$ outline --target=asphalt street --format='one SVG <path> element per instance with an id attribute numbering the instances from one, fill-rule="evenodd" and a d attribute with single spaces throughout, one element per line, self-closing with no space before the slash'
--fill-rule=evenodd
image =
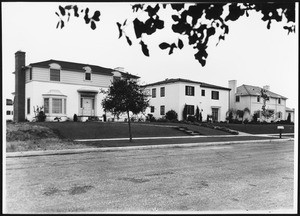
<path id="1" fill-rule="evenodd" d="M 104 152 L 95 152 L 76 154 L 6 158 L 6 170 L 5 213 L 47 213 L 70 212 L 159 212 L 224 211 L 228 212 L 239 211 L 279 211 L 288 212 L 294 210 L 294 141 L 284 141 L 280 142 L 261 142 L 229 145 L 156 149 L 110 151 Z"/>

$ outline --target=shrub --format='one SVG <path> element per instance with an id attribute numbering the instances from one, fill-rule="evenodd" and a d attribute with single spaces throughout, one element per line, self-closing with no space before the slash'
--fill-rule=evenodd
<path id="1" fill-rule="evenodd" d="M 167 122 L 168 120 L 164 117 L 157 119 L 157 122 Z"/>
<path id="2" fill-rule="evenodd" d="M 252 122 L 255 123 L 257 123 L 259 114 L 258 113 L 254 113 L 252 118 Z"/>
<path id="3" fill-rule="evenodd" d="M 291 123 L 291 113 L 289 113 L 287 119 L 287 123 Z"/>
<path id="4" fill-rule="evenodd" d="M 243 122 L 244 124 L 248 124 L 249 122 L 248 118 L 247 120 L 246 118 Z"/>
<path id="5" fill-rule="evenodd" d="M 187 120 L 187 105 L 185 104 L 182 114 L 183 120 Z"/>
<path id="6" fill-rule="evenodd" d="M 156 121 L 155 116 L 154 118 L 152 114 L 147 114 L 146 119 L 147 121 L 154 122 Z"/>
<path id="7" fill-rule="evenodd" d="M 74 114 L 73 119 L 74 122 L 77 122 L 78 120 L 78 118 L 76 114 Z"/>
<path id="8" fill-rule="evenodd" d="M 194 122 L 196 121 L 196 117 L 192 115 L 190 115 L 187 117 L 187 121 Z"/>
<path id="9" fill-rule="evenodd" d="M 46 116 L 43 111 L 39 111 L 38 115 L 36 116 L 36 120 L 39 122 L 44 122 L 46 120 Z"/>
<path id="10" fill-rule="evenodd" d="M 176 111 L 172 110 L 170 110 L 166 113 L 165 118 L 168 120 L 177 120 L 178 118 L 178 113 L 177 115 Z"/>

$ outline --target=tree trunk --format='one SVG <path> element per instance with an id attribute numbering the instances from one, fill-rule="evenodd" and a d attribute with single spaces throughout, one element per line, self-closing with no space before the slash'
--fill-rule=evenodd
<path id="1" fill-rule="evenodd" d="M 129 134 L 130 142 L 132 142 L 132 137 L 131 126 L 131 122 L 129 114 L 129 111 L 127 111 L 128 121 L 129 130 Z"/>

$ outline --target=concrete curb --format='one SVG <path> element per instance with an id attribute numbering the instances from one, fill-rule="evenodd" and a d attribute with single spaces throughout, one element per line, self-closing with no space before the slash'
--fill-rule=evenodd
<path id="1" fill-rule="evenodd" d="M 177 147 L 175 148 L 192 147 L 207 146 L 222 145 L 239 144 L 244 143 L 267 142 L 273 142 L 286 141 L 295 140 L 292 138 L 282 138 L 284 139 L 279 139 L 273 140 L 275 139 L 263 140 L 251 140 L 237 141 L 215 142 L 192 143 L 171 144 L 153 145 L 139 146 L 111 147 L 95 148 L 75 149 L 57 150 L 35 151 L 18 152 L 6 153 L 6 158 L 22 157 L 43 156 L 59 155 L 74 154 L 86 153 L 95 152 L 118 151 L 123 150 L 136 150 L 151 149 L 168 148 L 172 148 Z"/>

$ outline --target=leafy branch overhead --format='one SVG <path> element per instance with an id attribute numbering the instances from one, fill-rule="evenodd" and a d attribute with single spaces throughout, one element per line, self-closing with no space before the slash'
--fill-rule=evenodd
<path id="1" fill-rule="evenodd" d="M 191 4 L 183 3 L 172 3 L 164 4 L 158 3 L 156 4 L 136 4 L 132 5 L 132 13 L 137 15 L 130 21 L 127 18 L 121 25 L 120 21 L 116 23 L 119 31 L 119 38 L 125 37 L 128 44 L 131 46 L 136 39 L 141 46 L 142 51 L 145 56 L 150 56 L 148 47 L 143 37 L 151 36 L 156 32 L 165 28 L 165 21 L 160 18 L 159 14 L 170 14 L 170 20 L 172 21 L 171 29 L 177 37 L 176 41 L 168 42 L 161 42 L 158 46 L 163 50 L 168 50 L 169 55 L 174 53 L 175 49 L 181 49 L 184 47 L 183 38 L 187 39 L 188 45 L 192 46 L 195 50 L 194 58 L 203 66 L 205 66 L 208 55 L 206 51 L 210 39 L 214 37 L 218 40 L 217 46 L 221 40 L 225 40 L 225 36 L 229 33 L 229 23 L 235 21 L 244 16 L 249 17 L 251 10 L 262 14 L 262 21 L 267 22 L 266 29 L 270 29 L 272 22 L 285 22 L 283 28 L 288 34 L 295 32 L 295 3 L 204 3 Z M 86 24 L 90 24 L 92 29 L 96 29 L 96 24 L 100 19 L 100 12 L 96 11 L 90 18 L 88 8 L 80 11 L 76 5 L 70 5 L 65 7 L 59 6 L 59 13 L 56 12 L 60 19 L 56 27 L 64 28 L 64 17 L 68 16 L 67 21 L 69 21 L 71 14 L 78 18 L 83 13 Z M 132 27 L 136 36 L 128 36 L 127 32 L 131 32 L 127 28 Z M 141 13 L 148 18 L 145 20 L 141 20 Z M 173 11 L 171 13 L 167 13 L 163 10 Z"/>

